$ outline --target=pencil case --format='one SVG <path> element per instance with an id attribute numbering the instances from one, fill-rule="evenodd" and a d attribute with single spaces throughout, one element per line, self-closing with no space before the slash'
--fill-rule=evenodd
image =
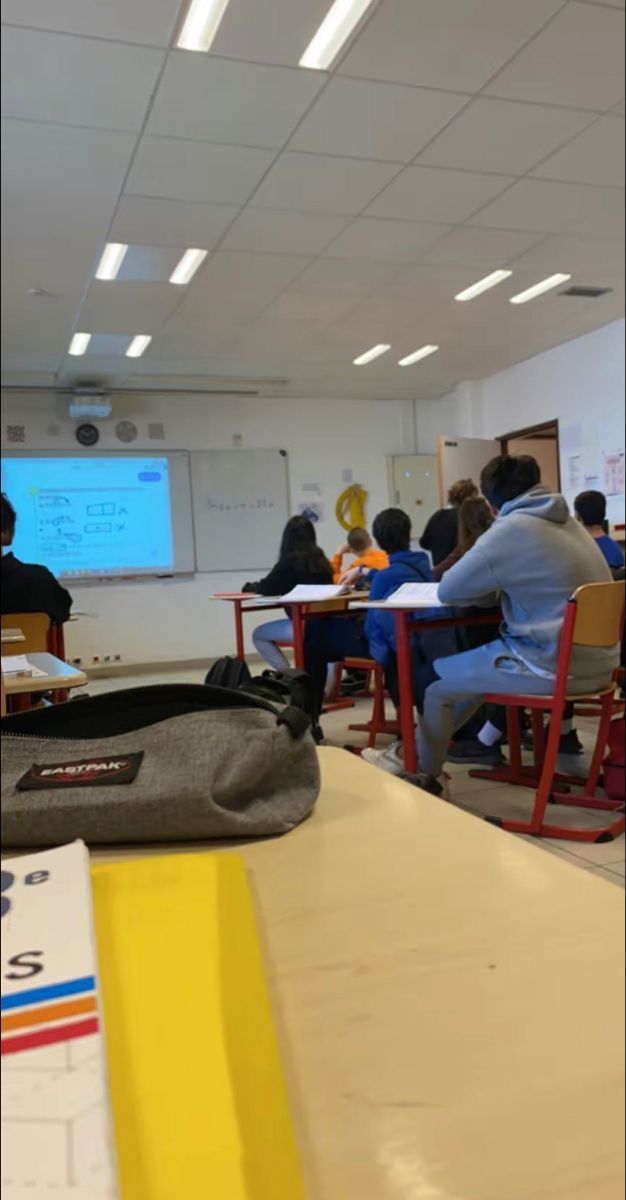
<path id="1" fill-rule="evenodd" d="M 1 809 L 3 846 L 54 846 L 80 837 L 88 844 L 188 842 L 218 838 L 246 838 L 283 834 L 298 825 L 313 809 L 320 790 L 319 765 L 307 715 L 295 707 L 275 705 L 263 698 L 220 687 L 192 685 L 161 685 L 125 690 L 18 714 L 2 719 Z"/>

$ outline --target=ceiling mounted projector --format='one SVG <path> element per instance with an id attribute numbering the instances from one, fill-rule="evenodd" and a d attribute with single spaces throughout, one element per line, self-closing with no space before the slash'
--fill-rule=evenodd
<path id="1" fill-rule="evenodd" d="M 112 412 L 112 400 L 110 394 L 95 388 L 78 388 L 73 391 L 68 404 L 68 414 L 70 418 L 78 420 L 100 420 L 108 418 Z"/>

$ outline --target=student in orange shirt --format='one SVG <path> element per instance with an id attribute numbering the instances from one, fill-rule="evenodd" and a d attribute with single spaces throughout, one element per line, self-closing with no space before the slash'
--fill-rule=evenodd
<path id="1" fill-rule="evenodd" d="M 331 563 L 335 583 L 346 582 L 348 576 L 350 581 L 355 578 L 361 569 L 370 570 L 379 570 L 386 569 L 389 565 L 388 555 L 383 551 L 376 549 L 368 532 L 361 528 L 354 528 L 350 532 L 346 541 L 332 558 Z M 345 572 L 343 568 L 343 557 L 348 554 L 356 556 Z"/>

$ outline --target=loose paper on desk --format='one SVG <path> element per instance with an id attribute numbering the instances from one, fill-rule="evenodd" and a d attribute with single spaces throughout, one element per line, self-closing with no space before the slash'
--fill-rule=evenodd
<path id="1" fill-rule="evenodd" d="M 391 607 L 412 608 L 441 608 L 446 607 L 438 598 L 438 583 L 406 583 L 387 599 L 386 604 Z"/>
<path id="2" fill-rule="evenodd" d="M 288 593 L 281 598 L 285 602 L 305 602 L 309 603 L 325 601 L 335 599 L 347 594 L 350 590 L 347 585 L 298 585 Z"/>
<path id="3" fill-rule="evenodd" d="M 2 1200 L 116 1200 L 119 1196 L 108 1104 L 102 1020 L 99 1009 L 88 853 L 82 841 L 28 857 L 2 860 L 1 922 L 2 926 Z"/>
<path id="4" fill-rule="evenodd" d="M 10 655 L 1 657 L 1 667 L 3 675 L 8 676 L 19 674 L 27 675 L 31 677 L 42 678 L 46 676 L 47 672 L 33 665 L 26 655 Z"/>

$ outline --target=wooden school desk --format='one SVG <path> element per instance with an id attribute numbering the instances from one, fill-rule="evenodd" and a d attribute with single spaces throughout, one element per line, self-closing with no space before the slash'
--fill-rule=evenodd
<path id="1" fill-rule="evenodd" d="M 45 676 L 14 675 L 5 674 L 4 679 L 6 696 L 31 694 L 69 689 L 84 686 L 88 681 L 85 673 L 62 661 L 51 654 L 43 652 L 34 652 L 27 655 L 29 662 L 35 667 L 46 672 Z"/>
<path id="2" fill-rule="evenodd" d="M 256 901 L 258 926 L 309 1200 L 562 1200 L 623 1200 L 624 909 L 621 889 L 371 767 L 338 749 L 320 750 L 324 789 L 313 817 L 287 837 L 228 847 L 243 853 Z M 94 859 L 140 856 L 138 849 L 95 854 Z M 159 854 L 182 852 L 171 846 L 152 849 Z"/>
<path id="3" fill-rule="evenodd" d="M 289 601 L 289 606 L 293 627 L 294 655 L 295 666 L 302 670 L 304 664 L 304 639 L 306 618 L 347 614 L 351 604 L 367 594 L 352 593 L 318 603 Z M 238 594 L 216 594 L 212 599 L 229 602 L 233 605 L 235 625 L 236 657 L 245 662 L 245 643 L 243 615 L 252 612 L 262 612 L 274 609 L 284 610 L 286 606 L 283 598 L 255 598 L 252 593 Z"/>
<path id="4" fill-rule="evenodd" d="M 430 620 L 417 619 L 415 605 L 399 608 L 381 601 L 368 603 L 356 602 L 354 606 L 359 609 L 381 609 L 394 614 L 396 629 L 396 649 L 398 669 L 398 711 L 406 774 L 415 774 L 418 768 L 417 753 L 415 737 L 414 692 L 411 663 L 410 643 L 412 634 L 449 628 L 458 629 L 493 625 L 498 626 L 502 620 L 501 613 L 469 614 L 459 617 Z"/>

